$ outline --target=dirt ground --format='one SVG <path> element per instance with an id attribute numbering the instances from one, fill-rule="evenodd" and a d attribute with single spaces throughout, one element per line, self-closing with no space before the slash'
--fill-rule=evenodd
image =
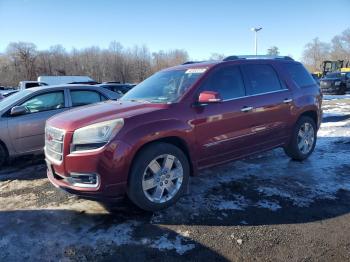
<path id="1" fill-rule="evenodd" d="M 190 193 L 169 209 L 154 213 L 140 211 L 127 201 L 111 206 L 77 198 L 53 187 L 46 178 L 46 169 L 43 159 L 24 158 L 15 160 L 12 165 L 0 170 L 0 261 L 180 261 L 350 261 L 350 95 L 338 97 L 334 96 L 326 96 L 324 102 L 325 117 L 319 133 L 315 151 L 309 159 L 301 163 L 292 161 L 285 156 L 282 149 L 278 149 L 224 165 L 203 171 L 200 175 L 191 179 Z"/>

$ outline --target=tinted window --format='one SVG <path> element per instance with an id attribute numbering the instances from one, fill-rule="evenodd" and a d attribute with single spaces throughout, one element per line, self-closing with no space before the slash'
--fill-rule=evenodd
<path id="1" fill-rule="evenodd" d="M 31 88 L 39 86 L 39 83 L 26 83 L 26 87 L 24 88 Z"/>
<path id="2" fill-rule="evenodd" d="M 101 96 L 98 92 L 85 90 L 76 90 L 72 91 L 72 89 L 70 92 L 71 96 L 72 104 L 73 107 L 86 105 L 99 102 L 105 100 L 105 98 Z"/>
<path id="3" fill-rule="evenodd" d="M 299 64 L 289 63 L 290 64 L 285 64 L 285 68 L 286 68 L 291 77 L 299 87 L 303 87 L 312 85 L 316 84 L 315 81 L 309 72 L 305 69 L 303 65 Z"/>
<path id="4" fill-rule="evenodd" d="M 40 95 L 38 95 L 28 100 L 22 104 L 22 105 L 26 107 L 29 113 L 33 113 L 51 110 L 59 109 L 64 107 L 64 94 L 63 90 L 58 92 L 53 92 Z"/>
<path id="5" fill-rule="evenodd" d="M 344 75 L 341 73 L 329 73 L 324 77 L 327 78 L 340 78 Z"/>
<path id="6" fill-rule="evenodd" d="M 219 69 L 212 73 L 200 89 L 200 92 L 205 91 L 214 91 L 219 93 L 220 97 L 224 100 L 242 97 L 245 96 L 245 88 L 244 84 L 240 70 L 238 66 L 231 66 Z"/>
<path id="7" fill-rule="evenodd" d="M 242 66 L 247 77 L 249 88 L 249 95 L 253 95 L 281 90 L 282 88 L 280 81 L 275 70 L 269 65 L 259 64 L 253 65 L 247 64 Z"/>

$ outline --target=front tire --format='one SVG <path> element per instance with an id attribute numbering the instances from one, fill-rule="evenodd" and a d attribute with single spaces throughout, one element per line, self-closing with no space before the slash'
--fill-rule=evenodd
<path id="1" fill-rule="evenodd" d="M 294 160 L 301 161 L 305 160 L 311 155 L 314 150 L 316 144 L 317 136 L 317 129 L 315 121 L 311 117 L 305 116 L 301 116 L 297 122 L 294 128 L 291 140 L 289 144 L 284 148 L 285 153 Z"/>
<path id="2" fill-rule="evenodd" d="M 129 177 L 127 194 L 131 201 L 143 210 L 150 211 L 157 211 L 168 207 L 175 203 L 184 193 L 188 184 L 190 171 L 188 159 L 181 149 L 171 144 L 163 143 L 153 143 L 153 144 L 146 146 L 138 155 L 134 161 Z"/>

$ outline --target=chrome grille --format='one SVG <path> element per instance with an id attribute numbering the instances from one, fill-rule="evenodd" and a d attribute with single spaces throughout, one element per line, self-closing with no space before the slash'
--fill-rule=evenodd
<path id="1" fill-rule="evenodd" d="M 47 126 L 45 129 L 45 153 L 48 158 L 57 161 L 61 162 L 63 159 L 63 149 L 64 135 L 64 131 L 59 129 Z"/>

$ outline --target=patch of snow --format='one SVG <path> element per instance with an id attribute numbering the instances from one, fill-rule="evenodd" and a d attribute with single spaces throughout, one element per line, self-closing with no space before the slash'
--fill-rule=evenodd
<path id="1" fill-rule="evenodd" d="M 175 240 L 169 240 L 168 238 L 168 234 L 167 234 L 157 239 L 159 240 L 154 241 L 151 247 L 161 250 L 175 250 L 178 254 L 182 255 L 190 250 L 194 249 L 196 245 L 192 244 L 183 244 L 184 238 L 181 236 L 176 236 Z"/>
<path id="2" fill-rule="evenodd" d="M 261 200 L 256 203 L 256 205 L 260 208 L 264 208 L 272 210 L 270 211 L 275 211 L 281 208 L 282 208 L 277 201 Z"/>
<path id="3" fill-rule="evenodd" d="M 219 197 L 214 201 L 213 206 L 215 209 L 222 210 L 244 210 L 248 205 L 248 201 L 241 195 L 234 195 L 235 200 L 225 200 Z"/>
<path id="4" fill-rule="evenodd" d="M 153 213 L 153 214 L 150 221 L 151 224 L 155 224 L 160 222 L 163 217 L 162 213 L 158 212 L 157 212 Z"/>
<path id="5" fill-rule="evenodd" d="M 333 100 L 344 99 L 348 99 L 350 98 L 350 94 L 346 94 L 344 95 L 325 95 L 323 96 L 323 100 Z"/>
<path id="6" fill-rule="evenodd" d="M 242 205 L 241 205 L 236 201 L 224 201 L 220 202 L 217 206 L 217 209 L 222 210 L 243 210 Z"/>
<path id="7" fill-rule="evenodd" d="M 348 123 L 350 122 L 344 121 L 340 121 L 336 122 L 329 122 L 323 123 L 322 122 L 321 127 L 342 127 L 350 124 Z"/>
<path id="8" fill-rule="evenodd" d="M 132 241 L 132 233 L 134 228 L 138 223 L 134 221 L 124 223 L 113 226 L 107 229 L 108 230 L 102 229 L 98 230 L 94 233 L 89 242 L 91 244 L 95 243 L 97 246 L 97 243 L 101 241 L 106 242 L 111 241 L 115 244 L 119 246 L 125 244 L 131 243 Z"/>
<path id="9" fill-rule="evenodd" d="M 306 207 L 310 205 L 313 201 L 313 199 L 306 196 L 299 196 L 293 192 L 288 192 L 289 190 L 289 186 L 285 189 L 281 188 L 271 187 L 262 186 L 258 188 L 259 192 L 269 197 L 277 196 L 283 198 L 290 199 L 288 200 L 292 201 L 293 205 L 300 207 Z"/>
<path id="10" fill-rule="evenodd" d="M 189 237 L 190 235 L 190 231 L 186 230 L 176 230 L 176 233 L 184 237 Z"/>

